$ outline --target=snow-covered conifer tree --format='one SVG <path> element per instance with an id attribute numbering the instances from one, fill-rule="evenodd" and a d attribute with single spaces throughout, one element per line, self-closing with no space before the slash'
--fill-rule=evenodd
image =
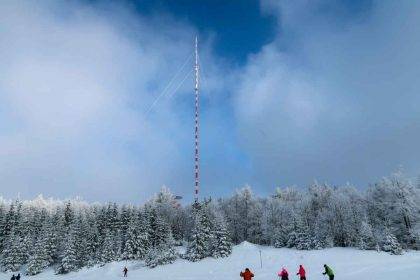
<path id="1" fill-rule="evenodd" d="M 171 263 L 177 258 L 174 246 L 174 241 L 172 235 L 171 230 L 169 226 L 157 213 L 156 209 L 152 208 L 150 214 L 150 229 L 152 233 L 150 236 L 150 244 L 152 247 L 148 251 L 145 257 L 145 262 L 147 266 L 152 267 L 159 265 Z"/>
<path id="2" fill-rule="evenodd" d="M 402 254 L 402 249 L 400 244 L 396 238 L 389 230 L 385 230 L 385 231 L 382 242 L 382 250 L 386 252 L 388 252 L 395 255 L 399 255 Z"/>
<path id="3" fill-rule="evenodd" d="M 141 219 L 140 217 L 138 231 L 136 242 L 137 246 L 136 258 L 139 259 L 144 259 L 147 253 L 150 248 L 150 239 L 149 241 L 150 235 L 149 237 L 150 230 L 149 219 L 148 221 L 147 217 L 142 217 Z"/>
<path id="4" fill-rule="evenodd" d="M 43 271 L 47 267 L 53 264 L 56 260 L 57 246 L 56 230 L 55 229 L 49 220 L 45 220 L 41 230 L 38 235 L 38 236 L 34 245 L 34 250 L 32 250 L 32 254 L 29 259 L 27 271 L 27 275 L 34 275 L 39 273 Z"/>
<path id="5" fill-rule="evenodd" d="M 133 217 L 132 217 L 129 222 L 127 232 L 125 246 L 124 245 L 123 259 L 128 260 L 137 258 L 137 252 L 139 248 L 139 244 L 137 243 L 139 234 L 138 231 L 138 226 L 137 221 L 138 220 Z"/>
<path id="6" fill-rule="evenodd" d="M 69 272 L 77 270 L 79 267 L 79 261 L 77 258 L 77 254 L 76 233 L 72 227 L 71 227 L 69 232 L 66 235 L 65 240 L 64 249 L 62 253 L 60 263 L 56 271 L 59 274 L 65 274 Z"/>
<path id="7" fill-rule="evenodd" d="M 310 230 L 306 223 L 300 220 L 295 230 L 296 234 L 294 237 L 294 243 L 295 243 L 294 247 L 299 250 L 308 250 L 313 249 L 314 241 L 312 237 L 311 236 Z"/>
<path id="8" fill-rule="evenodd" d="M 226 226 L 225 221 L 221 218 L 216 221 L 214 231 L 213 229 L 211 248 L 211 256 L 215 257 L 216 258 L 222 257 L 226 257 L 230 255 L 232 251 L 232 245 Z"/>
<path id="9" fill-rule="evenodd" d="M 88 247 L 88 243 L 89 227 L 85 218 L 80 214 L 78 214 L 75 220 L 75 224 L 73 225 L 73 229 L 75 233 L 75 246 L 77 257 L 78 262 L 78 267 L 82 267 L 86 266 L 88 262 L 89 252 L 87 251 Z"/>
<path id="10" fill-rule="evenodd" d="M 198 206 L 201 208 L 197 208 L 194 213 L 194 226 L 192 230 L 192 234 L 190 242 L 189 242 L 186 254 L 186 258 L 191 261 L 197 261 L 209 256 L 209 252 L 211 239 L 210 232 L 209 224 L 206 220 L 206 218 L 203 212 L 202 206 Z"/>
<path id="11" fill-rule="evenodd" d="M 168 244 L 167 246 L 161 245 L 157 247 L 150 249 L 145 258 L 145 262 L 147 266 L 153 268 L 159 265 L 162 265 L 172 263 L 176 260 L 176 254 L 175 250 L 173 246 Z"/>
<path id="12" fill-rule="evenodd" d="M 276 230 L 275 230 L 272 237 L 269 239 L 271 239 L 271 243 L 274 247 L 279 248 L 285 247 L 287 246 L 288 238 L 288 233 L 280 228 Z"/>
<path id="13" fill-rule="evenodd" d="M 97 225 L 94 221 L 90 226 L 87 235 L 86 254 L 87 252 L 87 266 L 92 266 L 100 262 L 100 249 L 100 237 Z"/>
<path id="14" fill-rule="evenodd" d="M 116 260 L 115 241 L 113 232 L 110 230 L 105 230 L 105 236 L 101 249 L 100 259 L 103 264 L 114 261 Z"/>
<path id="15" fill-rule="evenodd" d="M 26 256 L 25 255 L 25 248 L 23 238 L 16 234 L 13 229 L 9 236 L 4 248 L 3 252 L 3 256 L 1 260 L 2 267 L 6 271 L 17 271 L 24 264 Z"/>
<path id="16" fill-rule="evenodd" d="M 367 250 L 374 249 L 376 244 L 374 237 L 372 228 L 368 221 L 364 220 L 366 221 L 362 221 L 359 234 L 357 247 L 362 250 Z"/>
<path id="17" fill-rule="evenodd" d="M 65 229 L 67 229 L 72 225 L 74 218 L 74 211 L 71 202 L 69 202 L 71 201 L 67 202 L 64 211 L 64 223 L 63 225 Z"/>
<path id="18" fill-rule="evenodd" d="M 149 225 L 149 221 L 144 217 L 139 219 L 134 215 L 129 222 L 128 230 L 127 235 L 127 239 L 125 244 L 124 253 L 123 255 L 124 259 L 143 259 L 146 255 L 150 247 L 149 242 L 149 231 L 150 233 Z"/>
<path id="19" fill-rule="evenodd" d="M 27 270 L 27 274 L 30 275 L 35 275 L 41 272 L 47 267 L 48 267 L 50 263 L 48 254 L 47 249 L 47 243 L 48 241 L 46 236 L 39 236 L 39 237 L 36 242 L 33 255 L 30 257 Z"/>

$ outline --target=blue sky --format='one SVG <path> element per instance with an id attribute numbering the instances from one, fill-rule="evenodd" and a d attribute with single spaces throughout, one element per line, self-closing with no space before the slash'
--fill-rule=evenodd
<path id="1" fill-rule="evenodd" d="M 249 183 L 258 195 L 271 194 L 275 188 L 295 185 L 304 188 L 315 180 L 335 185 L 352 184 L 361 189 L 402 166 L 411 177 L 419 175 L 419 94 L 418 69 L 420 40 L 417 15 L 420 5 L 411 1 L 276 1 L 272 0 L 250 1 L 128 1 L 21 1 L 6 1 L 0 10 L 4 23 L 0 29 L 0 58 L 3 62 L 0 68 L 0 182 L 3 196 L 30 198 L 38 194 L 62 198 L 79 196 L 90 201 L 143 202 L 165 184 L 190 202 L 193 188 L 193 88 L 192 65 L 193 37 L 198 34 L 200 41 L 200 57 L 202 70 L 201 139 L 202 195 L 217 197 L 232 193 L 236 189 Z"/>
<path id="2" fill-rule="evenodd" d="M 261 14 L 258 1 L 245 0 L 241 1 L 212 1 L 208 0 L 200 1 L 182 0 L 180 1 L 128 1 L 126 2 L 134 6 L 137 12 L 143 15 L 158 13 L 165 13 L 170 15 L 179 20 L 185 21 L 193 25 L 198 31 L 201 36 L 214 36 L 213 50 L 219 55 L 232 62 L 241 64 L 245 63 L 246 58 L 249 54 L 258 52 L 263 45 L 268 43 L 274 38 L 276 25 L 274 16 Z"/>

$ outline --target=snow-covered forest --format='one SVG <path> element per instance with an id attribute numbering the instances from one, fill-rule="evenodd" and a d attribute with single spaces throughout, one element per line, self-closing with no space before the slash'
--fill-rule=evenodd
<path id="1" fill-rule="evenodd" d="M 420 184 L 415 184 L 398 172 L 372 185 L 364 192 L 349 185 L 337 187 L 314 183 L 305 190 L 298 188 L 279 188 L 269 197 L 261 198 L 254 195 L 249 186 L 238 190 L 232 196 L 218 199 L 207 199 L 198 206 L 182 205 L 168 189 L 164 188 L 145 204 L 140 206 L 109 204 L 91 204 L 78 200 L 61 201 L 39 198 L 29 201 L 0 201 L 0 236 L 1 266 L 4 271 L 16 271 L 24 268 L 29 275 L 38 274 L 48 267 L 53 267 L 57 273 L 66 273 L 87 266 L 99 265 L 118 260 L 141 260 L 150 267 L 173 262 L 178 258 L 197 261 L 206 257 L 226 257 L 231 253 L 232 245 L 247 241 L 254 243 L 307 250 L 331 247 L 353 247 L 365 250 L 379 250 L 398 255 L 409 249 L 419 250 L 420 244 Z M 180 254 L 175 247 L 186 245 L 185 253 Z"/>

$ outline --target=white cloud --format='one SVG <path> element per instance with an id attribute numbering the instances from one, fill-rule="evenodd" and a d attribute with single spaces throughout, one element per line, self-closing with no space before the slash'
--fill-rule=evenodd
<path id="1" fill-rule="evenodd" d="M 340 183 L 350 181 L 360 184 L 366 184 L 387 173 L 401 164 L 414 175 L 419 171 L 417 143 L 420 139 L 419 129 L 420 119 L 415 105 L 420 101 L 419 94 L 418 69 L 420 38 L 417 28 L 419 21 L 415 15 L 420 9 L 419 4 L 411 2 L 375 1 L 369 11 L 359 15 L 354 13 L 334 15 L 322 12 L 323 6 L 317 1 L 262 1 L 263 10 L 277 16 L 279 25 L 277 37 L 259 53 L 249 59 L 236 94 L 235 110 L 243 141 L 243 146 L 248 152 L 255 166 L 254 180 L 270 188 L 278 184 L 306 184 L 315 178 Z"/>
<path id="2" fill-rule="evenodd" d="M 179 116 L 176 98 L 165 99 L 150 116 L 144 115 L 150 105 L 192 50 L 193 28 L 168 17 L 147 17 L 131 14 L 128 8 L 118 5 L 100 7 L 57 1 L 39 3 L 28 1 L 8 1 L 3 3 L 0 12 L 2 23 L 0 30 L 0 114 L 1 118 L 0 155 L 0 181 L 3 195 L 11 197 L 20 192 L 28 197 L 41 193 L 62 197 L 80 194 L 91 200 L 142 200 L 165 183 L 170 183 L 190 158 L 180 153 L 180 140 L 190 134 L 191 130 Z M 190 88 L 186 85 L 180 89 L 181 94 Z"/>
<path id="3" fill-rule="evenodd" d="M 184 195 L 190 193 L 192 182 L 192 79 L 186 81 L 174 98 L 163 98 L 150 115 L 146 115 L 147 110 L 191 52 L 195 28 L 167 16 L 144 16 L 132 13 L 129 7 L 52 1 L 38 3 L 27 1 L 2 2 L 0 36 L 0 179 L 3 196 L 12 198 L 18 192 L 29 198 L 41 193 L 61 197 L 79 195 L 89 200 L 108 200 L 141 201 L 165 184 Z M 252 56 L 243 68 L 236 69 L 215 55 L 212 49 L 212 39 L 201 40 L 202 80 L 203 85 L 202 174 L 205 194 L 213 196 L 247 182 L 270 191 L 274 186 L 288 184 L 304 184 L 315 178 L 341 183 L 349 180 L 356 183 L 365 183 L 385 174 L 402 163 L 410 172 L 418 172 L 419 117 L 417 105 L 420 101 L 418 90 L 419 34 L 417 30 L 419 5 L 412 2 L 374 2 L 371 11 L 355 18 L 347 15 L 341 18 L 319 13 L 319 1 L 262 1 L 263 10 L 278 17 L 279 31 L 274 41 Z"/>

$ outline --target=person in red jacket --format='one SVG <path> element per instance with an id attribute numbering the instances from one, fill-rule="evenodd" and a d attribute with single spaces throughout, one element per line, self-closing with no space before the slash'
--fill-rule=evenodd
<path id="1" fill-rule="evenodd" d="M 278 273 L 278 275 L 281 279 L 282 280 L 289 280 L 288 275 L 288 273 L 286 269 L 285 268 L 281 268 L 283 269 Z"/>
<path id="2" fill-rule="evenodd" d="M 306 280 L 306 272 L 302 264 L 301 266 L 300 264 L 299 269 L 299 270 L 297 274 L 298 275 L 300 276 L 300 280 Z"/>
<path id="3" fill-rule="evenodd" d="M 252 280 L 252 277 L 254 277 L 254 274 L 248 269 L 250 268 L 246 268 L 244 272 L 241 271 L 240 274 L 241 278 L 242 276 L 244 280 Z"/>

